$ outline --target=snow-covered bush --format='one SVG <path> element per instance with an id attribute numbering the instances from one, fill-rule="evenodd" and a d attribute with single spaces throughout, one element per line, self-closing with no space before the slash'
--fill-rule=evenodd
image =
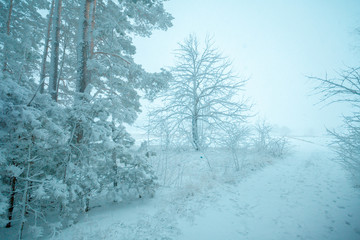
<path id="1" fill-rule="evenodd" d="M 250 129 L 243 124 L 237 123 L 226 123 L 228 124 L 222 123 L 220 130 L 221 134 L 218 137 L 217 141 L 220 146 L 224 146 L 225 148 L 230 150 L 235 170 L 239 171 L 242 167 L 243 162 L 248 150 L 249 146 Z"/>
<path id="2" fill-rule="evenodd" d="M 133 150 L 134 146 L 134 141 L 124 128 L 117 128 L 113 133 L 114 144 L 115 143 L 117 147 L 112 150 L 111 162 L 107 162 L 111 167 L 106 172 L 106 181 L 104 178 L 104 187 L 106 188 L 107 194 L 113 201 L 119 202 L 125 200 L 131 200 L 144 197 L 153 197 L 157 186 L 157 178 L 146 158 L 143 150 Z"/>
<path id="3" fill-rule="evenodd" d="M 157 184 L 156 182 L 157 178 L 154 173 L 150 165 L 146 161 L 145 157 L 134 154 L 130 155 L 124 155 L 124 156 L 120 158 L 117 178 L 118 184 L 116 189 L 120 193 L 123 199 L 130 199 L 146 197 L 154 197 L 155 191 Z"/>
<path id="4" fill-rule="evenodd" d="M 271 156 L 278 158 L 284 157 L 288 150 L 288 141 L 283 137 L 274 137 L 269 141 L 268 148 L 268 152 L 269 152 Z"/>
<path id="5" fill-rule="evenodd" d="M 281 158 L 285 156 L 288 152 L 289 145 L 287 139 L 284 137 L 276 137 L 271 135 L 272 128 L 270 124 L 268 124 L 264 119 L 263 121 L 259 121 L 255 126 L 255 135 L 253 139 L 253 147 L 255 151 L 255 152 L 277 158 Z"/>

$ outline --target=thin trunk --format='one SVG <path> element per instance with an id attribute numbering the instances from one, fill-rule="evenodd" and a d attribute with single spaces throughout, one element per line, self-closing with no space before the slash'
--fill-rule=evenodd
<path id="1" fill-rule="evenodd" d="M 51 28 L 53 15 L 54 7 L 54 0 L 52 0 L 51 7 L 49 15 L 47 30 L 45 41 L 44 49 L 43 53 L 41 69 L 40 78 L 40 93 L 43 93 L 44 91 L 45 74 L 46 68 L 46 60 L 48 55 L 49 43 Z"/>
<path id="2" fill-rule="evenodd" d="M 90 56 L 92 59 L 94 52 L 94 38 L 95 22 L 96 5 L 97 0 L 93 0 L 92 11 L 91 21 L 91 25 L 90 42 Z"/>
<path id="3" fill-rule="evenodd" d="M 112 164 L 113 174 L 112 173 L 113 180 L 113 184 L 114 192 L 117 193 L 118 181 L 118 172 L 117 157 L 117 153 L 115 147 L 112 151 L 112 157 L 111 155 L 112 160 Z M 118 136 L 116 135 L 115 134 L 115 129 L 116 129 L 114 121 L 113 120 L 111 125 L 112 133 L 112 139 L 116 144 Z M 114 196 L 113 201 L 116 202 L 117 202 L 117 196 Z"/>
<path id="4" fill-rule="evenodd" d="M 168 169 L 169 148 L 170 139 L 169 132 L 166 132 L 166 143 L 165 156 L 164 177 L 164 187 L 167 181 L 167 171 L 168 173 L 167 169 Z"/>
<path id="5" fill-rule="evenodd" d="M 118 196 L 116 196 L 116 194 L 118 191 L 118 172 L 117 159 L 117 155 L 115 149 L 114 149 L 112 153 L 113 169 L 113 186 L 115 194 L 113 200 L 113 202 L 117 202 Z"/>
<path id="6" fill-rule="evenodd" d="M 60 80 L 62 75 L 65 59 L 66 55 L 67 41 L 68 39 L 65 35 L 64 40 L 64 44 L 62 57 L 61 64 L 58 76 L 57 82 L 56 97 L 57 97 L 56 100 L 57 102 L 58 98 L 59 88 Z"/>
<path id="7" fill-rule="evenodd" d="M 26 215 L 28 191 L 29 187 L 29 181 L 26 180 L 23 194 L 21 210 L 21 216 L 19 232 L 19 240 L 22 239 L 22 235 L 25 221 L 26 221 L 25 216 Z M 26 179 L 30 178 L 29 177 L 30 167 L 30 161 L 28 161 L 27 168 Z"/>
<path id="8" fill-rule="evenodd" d="M 195 114 L 192 118 L 192 134 L 194 146 L 196 151 L 199 151 L 200 149 L 199 139 L 198 130 L 198 116 Z"/>
<path id="9" fill-rule="evenodd" d="M 69 162 L 73 161 L 72 160 L 72 153 L 70 152 L 68 156 L 64 165 L 64 169 L 63 182 L 65 185 L 67 182 L 67 174 Z M 73 141 L 73 138 L 75 134 L 76 128 L 76 124 L 71 132 L 71 136 L 68 142 L 69 146 Z M 60 214 L 62 214 L 64 209 L 65 209 L 65 206 L 63 202 L 61 202 L 60 205 Z"/>
<path id="10" fill-rule="evenodd" d="M 94 54 L 94 36 L 95 22 L 96 4 L 96 0 L 93 0 L 91 7 L 91 16 L 89 17 L 89 21 L 91 18 L 91 25 L 89 37 L 88 43 L 89 41 L 89 58 L 92 59 Z M 87 82 L 91 82 L 92 76 L 92 71 L 88 71 L 87 74 Z"/>
<path id="11" fill-rule="evenodd" d="M 8 16 L 6 24 L 7 30 L 6 32 L 9 37 L 10 35 L 10 27 L 12 12 L 13 4 L 13 0 L 10 0 L 9 5 L 9 9 Z M 7 69 L 7 48 L 8 47 L 4 46 L 5 51 L 3 71 L 6 71 Z"/>
<path id="12" fill-rule="evenodd" d="M 195 150 L 198 151 L 200 150 L 199 141 L 198 116 L 198 107 L 196 89 L 196 82 L 197 81 L 193 80 L 193 104 L 192 123 L 192 138 Z"/>
<path id="13" fill-rule="evenodd" d="M 235 167 L 235 170 L 238 171 L 240 170 L 239 163 L 239 161 L 236 148 L 232 147 L 231 150 L 232 154 Z"/>
<path id="14" fill-rule="evenodd" d="M 85 202 L 85 212 L 88 212 L 90 209 L 90 196 L 89 195 L 91 194 L 87 194 Z"/>
<path id="15" fill-rule="evenodd" d="M 192 123 L 192 138 L 195 150 L 198 151 L 200 150 L 199 142 L 198 127 L 198 105 L 197 86 L 198 88 L 197 78 L 196 74 L 193 76 L 192 80 L 193 86 L 192 85 L 193 97 L 193 104 Z M 193 65 L 194 71 L 196 73 L 197 69 L 194 61 L 194 67 Z"/>
<path id="16" fill-rule="evenodd" d="M 6 26 L 7 24 L 7 35 L 10 35 L 10 27 L 11 19 L 13 4 L 13 0 L 10 0 L 9 7 L 9 12 L 7 22 Z"/>
<path id="17" fill-rule="evenodd" d="M 81 3 L 80 13 L 78 34 L 79 34 L 77 54 L 78 54 L 78 68 L 77 73 L 78 71 L 77 87 L 76 91 L 79 93 L 84 93 L 86 88 L 88 84 L 87 64 L 89 47 L 88 33 L 89 17 L 90 6 L 93 0 L 82 0 Z M 76 126 L 76 140 L 78 145 L 82 141 L 84 132 L 80 122 L 78 122 Z M 90 194 L 85 195 L 85 212 L 89 211 L 90 199 Z M 81 98 L 76 100 L 82 100 L 84 98 L 80 97 Z M 80 101 L 76 104 L 81 104 L 81 101 Z"/>
<path id="18" fill-rule="evenodd" d="M 30 205 L 32 200 L 32 198 L 31 191 L 28 191 L 27 199 L 28 205 Z M 31 181 L 29 181 L 29 189 L 32 189 L 33 187 L 33 182 Z M 28 211 L 28 208 L 26 208 L 26 216 L 29 212 Z"/>
<path id="19" fill-rule="evenodd" d="M 78 73 L 77 88 L 77 92 L 82 93 L 84 93 L 86 87 L 88 83 L 87 78 L 87 71 L 88 49 L 88 27 L 89 13 L 90 5 L 92 1 L 90 0 L 82 1 L 80 20 L 79 27 L 79 35 L 80 35 L 78 43 Z"/>
<path id="20" fill-rule="evenodd" d="M 55 5 L 55 9 L 53 25 L 52 30 L 52 39 L 51 58 L 50 69 L 49 88 L 49 92 L 53 100 L 56 101 L 57 99 L 57 85 L 58 73 L 59 51 L 59 44 L 60 32 L 61 18 L 61 14 L 62 0 L 56 0 Z"/>
<path id="21" fill-rule="evenodd" d="M 67 167 L 68 164 L 66 163 L 64 168 L 63 183 L 66 184 Z M 65 208 L 63 201 L 60 203 L 59 209 L 60 208 L 59 214 L 62 215 L 63 212 Z"/>
<path id="22" fill-rule="evenodd" d="M 11 189 L 10 199 L 9 203 L 8 214 L 8 218 L 9 222 L 7 223 L 6 228 L 10 228 L 11 226 L 13 214 L 14 207 L 14 203 L 16 191 L 16 183 L 17 179 L 16 177 L 12 177 L 10 181 Z"/>
<path id="23" fill-rule="evenodd" d="M 112 153 L 113 167 L 114 178 L 113 181 L 113 186 L 115 189 L 118 185 L 117 178 L 118 173 L 118 169 L 116 159 L 117 159 L 117 155 L 115 150 L 114 149 Z"/>

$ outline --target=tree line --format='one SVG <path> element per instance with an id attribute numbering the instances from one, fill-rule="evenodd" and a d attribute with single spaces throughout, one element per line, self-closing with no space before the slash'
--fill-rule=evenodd
<path id="1" fill-rule="evenodd" d="M 125 130 L 123 123 L 133 123 L 140 111 L 139 92 L 143 92 L 145 97 L 152 98 L 158 91 L 166 86 L 171 74 L 164 70 L 157 73 L 149 73 L 133 60 L 136 49 L 132 42 L 134 36 L 149 37 L 154 29 L 165 30 L 172 26 L 172 16 L 165 11 L 162 0 L 126 0 L 122 1 L 94 0 L 75 0 L 71 1 L 53 0 L 0 0 L 0 59 L 2 67 L 0 74 L 0 172 L 0 208 L 1 224 L 9 228 L 16 227 L 20 240 L 25 230 L 33 236 L 40 236 L 49 231 L 54 233 L 60 228 L 73 224 L 79 214 L 91 210 L 91 201 L 104 191 L 115 200 L 152 195 L 156 186 L 155 177 L 150 167 L 142 156 L 131 150 L 134 140 Z"/>

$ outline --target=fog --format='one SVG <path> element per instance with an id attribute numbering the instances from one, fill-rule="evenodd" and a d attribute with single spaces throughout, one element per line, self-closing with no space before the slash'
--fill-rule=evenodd
<path id="1" fill-rule="evenodd" d="M 174 66 L 174 58 L 173 53 L 179 43 L 190 34 L 195 34 L 202 40 L 208 35 L 213 37 L 216 46 L 233 61 L 233 68 L 241 77 L 249 79 L 245 89 L 245 93 L 255 105 L 253 109 L 257 114 L 254 121 L 258 118 L 265 118 L 271 123 L 280 127 L 288 127 L 293 134 L 325 134 L 325 128 L 338 128 L 342 122 L 341 115 L 351 111 L 349 106 L 342 104 L 327 105 L 319 102 L 320 96 L 314 95 L 312 89 L 317 85 L 306 76 L 328 77 L 336 77 L 336 72 L 348 66 L 357 66 L 359 50 L 356 42 L 360 38 L 355 29 L 360 25 L 360 2 L 356 0 L 339 1 L 283 1 L 279 0 L 271 1 L 239 1 L 231 0 L 225 1 L 173 0 L 165 3 L 165 7 L 174 17 L 172 28 L 165 32 L 155 31 L 150 38 L 136 38 L 134 42 L 137 47 L 136 61 L 143 65 L 148 71 L 158 71 L 162 66 Z M 144 115 L 147 107 L 143 107 Z"/>
<path id="2" fill-rule="evenodd" d="M 300 1 L 220 0 L 87 0 L 77 1 L 47 0 L 7 0 L 0 3 L 0 239 L 117 239 L 122 240 L 161 239 L 187 240 L 210 239 L 311 239 L 323 240 L 360 239 L 360 8 L 360 0 L 306 0 Z"/>

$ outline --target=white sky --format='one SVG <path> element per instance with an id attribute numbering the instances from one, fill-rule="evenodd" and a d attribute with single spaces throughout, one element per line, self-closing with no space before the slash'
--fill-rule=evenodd
<path id="1" fill-rule="evenodd" d="M 322 77 L 326 72 L 330 76 L 336 76 L 334 72 L 346 66 L 359 66 L 359 49 L 355 48 L 360 45 L 360 36 L 356 34 L 355 28 L 360 27 L 360 0 L 218 0 L 172 0 L 165 3 L 165 8 L 174 16 L 173 27 L 165 32 L 157 31 L 149 38 L 134 39 L 137 50 L 136 61 L 143 65 L 145 69 L 152 72 L 157 71 L 162 67 L 174 65 L 173 50 L 177 48 L 177 43 L 182 41 L 191 33 L 195 33 L 201 41 L 207 34 L 214 36 L 215 44 L 224 54 L 233 60 L 233 69 L 242 76 L 251 78 L 246 87 L 246 95 L 250 97 L 256 105 L 254 110 L 274 124 L 289 127 L 293 132 L 302 133 L 314 132 L 319 133 L 324 132 L 324 127 L 333 128 L 341 124 L 341 114 L 350 111 L 342 106 L 338 105 L 322 108 L 322 105 L 314 105 L 319 101 L 319 96 L 309 96 L 314 85 L 306 76 L 310 75 Z"/>

